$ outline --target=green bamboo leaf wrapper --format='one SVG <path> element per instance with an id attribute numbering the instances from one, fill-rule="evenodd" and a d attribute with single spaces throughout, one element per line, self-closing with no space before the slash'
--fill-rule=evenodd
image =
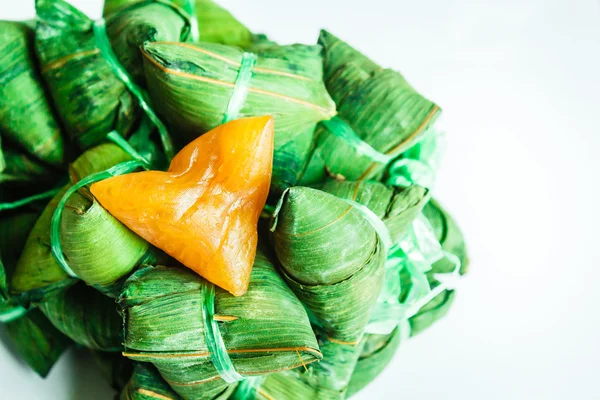
<path id="1" fill-rule="evenodd" d="M 39 310 L 31 310 L 21 317 L 6 323 L 6 329 L 17 351 L 26 363 L 40 376 L 45 377 L 61 355 L 71 343 L 69 339 L 57 330 L 53 326 Z M 9 310 L 16 306 L 16 302 L 11 302 L 7 282 L 7 278 L 11 276 L 20 253 L 23 247 L 28 234 L 37 217 L 37 213 L 20 213 L 4 216 L 0 220 L 0 312 Z"/>
<path id="2" fill-rule="evenodd" d="M 8 333 L 11 337 L 18 352 L 25 361 L 36 373 L 42 377 L 46 377 L 54 365 L 72 342 L 52 325 L 48 319 L 38 310 L 36 309 L 30 311 L 24 316 L 5 325 Z"/>
<path id="3" fill-rule="evenodd" d="M 19 22 L 0 21 L 0 130 L 3 136 L 23 149 L 36 158 L 50 165 L 59 166 L 65 164 L 65 144 L 60 129 L 48 100 L 37 69 L 33 48 L 34 32 L 27 24 Z"/>
<path id="4" fill-rule="evenodd" d="M 254 390 L 254 396 L 258 399 L 298 400 L 305 399 L 316 399 L 329 400 L 344 399 L 349 382 L 362 348 L 362 341 L 357 345 L 348 345 L 335 343 L 323 338 L 319 338 L 319 343 L 323 356 L 323 360 L 303 368 L 268 375 L 260 386 Z"/>
<path id="5" fill-rule="evenodd" d="M 56 185 L 60 178 L 61 174 L 58 170 L 51 168 L 24 152 L 10 145 L 3 145 L 2 150 L 2 157 L 5 163 L 5 167 L 0 172 L 0 186 L 2 189 L 2 197 L 11 197 L 15 198 L 17 196 L 8 196 L 10 192 L 23 191 L 30 193 L 38 192 L 42 189 L 47 189 Z"/>
<path id="6" fill-rule="evenodd" d="M 367 207 L 383 220 L 394 243 L 398 242 L 413 221 L 421 211 L 430 198 L 428 189 L 414 185 L 407 188 L 395 188 L 373 181 L 361 181 L 355 182 L 330 180 L 321 186 L 321 190 L 341 198 L 354 201 Z"/>
<path id="7" fill-rule="evenodd" d="M 114 299 L 105 296 L 96 290 L 80 282 L 72 286 L 63 289 L 40 304 L 40 309 L 56 328 L 75 342 L 90 349 L 106 351 L 122 351 L 122 322 Z"/>
<path id="8" fill-rule="evenodd" d="M 235 391 L 235 385 L 228 385 L 222 380 L 211 362 L 205 336 L 205 324 L 202 315 L 202 307 L 206 285 L 202 278 L 187 269 L 158 267 L 139 270 L 130 277 L 126 283 L 120 302 L 125 323 L 125 339 L 126 355 L 136 361 L 152 362 L 175 391 L 184 399 L 204 399 L 217 398 L 226 391 Z M 216 287 L 215 315 L 220 324 L 220 330 L 225 346 L 237 371 L 243 376 L 251 376 L 295 368 L 303 364 L 307 365 L 321 358 L 316 339 L 303 306 L 290 290 L 264 255 L 259 251 L 253 268 L 248 292 L 243 297 L 235 297 Z"/>
<path id="9" fill-rule="evenodd" d="M 123 84 L 116 76 L 96 45 L 93 29 L 93 21 L 79 11 L 62 0 L 36 0 L 37 24 L 35 35 L 35 46 L 43 77 L 48 87 L 55 106 L 65 128 L 71 139 L 84 150 L 101 142 L 110 131 L 115 130 L 126 136 L 137 120 L 139 112 L 136 101 Z"/>
<path id="10" fill-rule="evenodd" d="M 11 291 L 14 295 L 21 296 L 24 302 L 38 302 L 51 295 L 55 291 L 70 285 L 76 282 L 58 265 L 51 252 L 50 241 L 50 225 L 52 216 L 60 200 L 70 185 L 66 185 L 47 205 L 31 231 L 17 265 L 16 270 L 11 282 Z M 74 182 L 93 173 L 102 171 L 118 163 L 128 160 L 132 158 L 117 146 L 112 144 L 103 144 L 86 152 L 72 164 L 70 173 Z M 72 233 L 73 245 L 63 242 L 63 246 L 87 250 L 89 254 L 93 254 L 100 249 L 105 248 L 105 243 L 96 241 L 95 235 L 86 234 L 87 242 L 81 241 L 80 232 L 90 232 L 90 227 L 83 222 L 73 226 L 78 228 L 78 233 Z M 96 215 L 84 213 L 80 215 L 73 211 L 70 216 L 80 216 L 83 220 Z M 113 259 L 95 261 L 106 263 L 102 268 L 109 266 Z M 110 224 L 116 223 L 105 214 L 102 214 Z M 87 272 L 90 266 L 82 265 L 81 269 Z M 77 201 L 79 194 L 75 194 L 73 201 Z M 103 234 L 102 227 L 97 233 Z M 104 273 L 97 271 L 104 278 Z"/>
<path id="11" fill-rule="evenodd" d="M 435 121 L 440 112 L 439 107 L 425 98 L 413 89 L 399 73 L 379 67 L 347 44 L 326 31 L 322 31 L 318 43 L 324 47 L 325 61 L 325 82 L 328 90 L 337 105 L 339 117 L 350 126 L 360 139 L 379 152 L 395 157 L 411 147 Z M 328 174 L 340 175 L 349 180 L 359 180 L 377 177 L 382 173 L 386 165 L 362 154 L 346 140 L 331 133 L 323 124 L 316 129 L 315 148 L 308 168 L 302 182 L 312 184 L 324 180 Z"/>
<path id="12" fill-rule="evenodd" d="M 295 171 L 291 178 L 286 170 L 291 165 L 303 166 L 308 155 L 310 130 L 320 121 L 331 118 L 335 113 L 335 107 L 322 82 L 321 48 L 317 46 L 294 45 L 290 46 L 271 46 L 259 55 L 249 83 L 248 94 L 239 112 L 238 118 L 271 114 L 275 120 L 275 148 L 272 185 L 282 190 L 302 171 Z M 244 52 L 240 48 L 208 43 L 189 44 L 185 43 L 146 43 L 143 47 L 145 71 L 149 92 L 156 106 L 156 111 L 188 141 L 216 127 L 224 121 L 240 68 Z M 290 144 L 295 139 L 298 143 Z"/>
<path id="13" fill-rule="evenodd" d="M 339 342 L 359 342 L 381 288 L 384 272 L 385 255 L 375 231 L 370 222 L 354 207 L 333 195 L 314 189 L 303 187 L 294 187 L 285 192 L 275 213 L 272 227 L 275 251 L 279 260 L 283 276 L 299 298 L 316 316 L 328 337 Z"/>
<path id="14" fill-rule="evenodd" d="M 401 337 L 398 327 L 389 336 L 381 335 L 366 335 L 363 339 L 363 351 L 358 360 L 350 381 L 346 394 L 346 398 L 349 398 L 360 391 L 376 378 L 385 368 L 393 358 L 399 346 Z"/>
<path id="15" fill-rule="evenodd" d="M 145 42 L 163 41 L 168 42 L 183 42 L 188 40 L 190 36 L 190 26 L 189 17 L 183 10 L 165 1 L 151 0 L 144 0 L 133 3 L 127 7 L 123 8 L 107 17 L 106 26 L 106 31 L 118 60 L 137 84 L 143 83 L 144 77 L 142 55 L 138 49 Z"/>
<path id="16" fill-rule="evenodd" d="M 253 41 L 254 37 L 250 30 L 240 22 L 229 12 L 211 0 L 165 0 L 165 3 L 170 2 L 180 7 L 185 8 L 187 1 L 194 3 L 195 12 L 200 32 L 200 40 L 203 42 L 209 42 L 218 43 L 235 46 L 243 48 L 250 46 Z M 138 3 L 144 0 L 105 0 L 104 4 L 103 15 L 108 16 L 123 9 L 125 7 L 129 5 Z"/>
<path id="17" fill-rule="evenodd" d="M 119 400 L 181 400 L 181 397 L 175 393 L 171 387 L 167 384 L 153 365 L 148 363 L 135 363 L 133 371 L 133 375 L 121 393 Z"/>

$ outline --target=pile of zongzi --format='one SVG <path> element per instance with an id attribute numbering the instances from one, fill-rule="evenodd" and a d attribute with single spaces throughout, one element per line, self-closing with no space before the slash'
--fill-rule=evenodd
<path id="1" fill-rule="evenodd" d="M 384 68 L 325 30 L 315 45 L 282 45 L 254 33 L 211 0 L 105 0 L 102 19 L 94 21 L 64 0 L 35 0 L 36 18 L 32 21 L 0 21 L 0 318 L 18 354 L 43 377 L 70 345 L 87 348 L 120 399 L 346 399 L 361 390 L 385 368 L 400 345 L 444 316 L 452 304 L 456 279 L 467 271 L 468 259 L 463 237 L 455 221 L 431 196 L 444 138 L 435 125 L 441 109 L 416 91 L 399 72 Z"/>

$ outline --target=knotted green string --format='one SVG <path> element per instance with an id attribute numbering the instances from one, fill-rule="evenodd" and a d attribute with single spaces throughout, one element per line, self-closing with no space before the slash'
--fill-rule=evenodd
<path id="1" fill-rule="evenodd" d="M 200 42 L 200 33 L 199 29 L 197 16 L 196 11 L 196 0 L 187 0 L 182 7 L 184 11 L 188 14 L 190 21 L 192 42 Z"/>
<path id="2" fill-rule="evenodd" d="M 440 132 L 434 129 L 430 129 L 421 139 L 420 141 L 408 150 L 399 158 L 391 163 L 388 168 L 388 173 L 389 177 L 386 183 L 394 186 L 407 187 L 414 184 L 431 189 L 435 181 L 436 171 L 443 154 L 445 136 Z"/>
<path id="3" fill-rule="evenodd" d="M 252 70 L 255 65 L 258 57 L 252 53 L 245 52 L 242 57 L 240 68 L 237 76 L 233 91 L 223 118 L 223 124 L 236 119 L 237 119 L 242 108 L 246 100 L 249 91 L 250 83 L 252 76 Z"/>
<path id="4" fill-rule="evenodd" d="M 388 334 L 397 326 L 417 314 L 420 309 L 444 291 L 453 289 L 453 281 L 458 277 L 461 264 L 459 259 L 454 255 L 443 250 L 436 237 L 428 220 L 421 214 L 413 223 L 411 229 L 400 242 L 393 247 L 386 263 L 386 284 L 381 293 L 366 330 L 367 333 Z M 443 258 L 448 258 L 455 266 L 453 272 L 448 274 L 437 274 L 433 277 L 441 283 L 432 290 L 426 275 L 431 269 L 433 264 Z M 410 277 L 411 283 L 409 291 L 404 300 L 400 302 L 401 287 L 400 282 L 400 272 L 404 268 Z"/>
<path id="5" fill-rule="evenodd" d="M 94 22 L 93 29 L 96 42 L 96 46 L 100 49 L 101 53 L 112 69 L 118 79 L 122 81 L 128 89 L 136 98 L 139 104 L 156 127 L 159 133 L 162 145 L 169 162 L 174 156 L 174 149 L 168 132 L 165 126 L 154 112 L 150 106 L 148 97 L 144 90 L 138 86 L 133 82 L 128 74 L 119 62 L 112 48 L 106 32 L 106 28 L 104 19 L 100 19 Z"/>
<path id="6" fill-rule="evenodd" d="M 0 211 L 10 210 L 22 207 L 36 201 L 51 198 L 57 194 L 61 189 L 59 188 L 57 189 L 52 189 L 42 193 L 34 195 L 12 202 L 0 203 Z"/>
<path id="7" fill-rule="evenodd" d="M 242 400 L 253 399 L 257 398 L 256 393 L 259 389 L 263 382 L 266 376 L 250 376 L 252 377 L 247 377 L 242 381 L 238 385 L 235 391 L 230 398 L 232 400 Z"/>
<path id="8" fill-rule="evenodd" d="M 24 316 L 28 311 L 28 310 L 23 307 L 19 306 L 15 306 L 7 310 L 1 311 L 0 314 L 0 323 L 8 323 L 18 319 Z"/>
<path id="9" fill-rule="evenodd" d="M 51 251 L 55 259 L 62 269 L 70 276 L 74 278 L 78 278 L 77 274 L 71 269 L 67 262 L 63 253 L 60 238 L 60 224 L 63 211 L 70 197 L 80 189 L 90 184 L 116 176 L 131 172 L 139 168 L 146 168 L 146 163 L 139 160 L 133 160 L 118 164 L 106 170 L 88 176 L 82 179 L 69 188 L 60 200 L 51 220 L 50 235 Z"/>
<path id="10" fill-rule="evenodd" d="M 342 139 L 352 146 L 359 154 L 367 157 L 376 162 L 387 164 L 392 160 L 392 157 L 378 151 L 360 138 L 356 133 L 344 120 L 337 116 L 336 116 L 331 119 L 322 122 L 323 125 L 329 132 Z"/>
<path id="11" fill-rule="evenodd" d="M 215 306 L 215 288 L 213 284 L 203 279 L 204 285 L 204 292 L 205 296 L 203 306 L 203 317 L 204 321 L 206 342 L 209 350 L 212 363 L 223 380 L 230 384 L 244 380 L 244 377 L 237 372 L 228 353 L 223 340 L 218 323 L 214 318 Z"/>

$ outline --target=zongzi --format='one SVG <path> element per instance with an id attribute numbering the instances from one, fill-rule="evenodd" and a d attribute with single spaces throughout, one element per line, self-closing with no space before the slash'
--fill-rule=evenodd
<path id="1" fill-rule="evenodd" d="M 208 280 L 239 297 L 247 290 L 258 238 L 257 223 L 267 198 L 271 177 L 273 142 L 273 120 L 269 117 L 254 117 L 229 122 L 198 138 L 183 149 L 173 160 L 167 172 L 152 171 L 135 173 L 114 177 L 94 184 L 91 188 L 92 193 L 109 212 L 135 232 Z"/>

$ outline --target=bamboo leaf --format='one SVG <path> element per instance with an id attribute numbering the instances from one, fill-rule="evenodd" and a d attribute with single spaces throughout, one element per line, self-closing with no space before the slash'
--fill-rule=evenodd
<path id="1" fill-rule="evenodd" d="M 435 121 L 440 112 L 440 108 L 415 91 L 398 72 L 381 68 L 347 44 L 326 31 L 322 31 L 319 42 L 324 47 L 325 59 L 325 82 L 328 90 L 337 105 L 339 117 L 365 142 L 377 151 L 393 158 L 410 148 Z M 378 177 L 384 170 L 386 164 L 374 160 L 370 157 L 361 153 L 345 139 L 331 133 L 323 124 L 316 129 L 315 149 L 303 180 L 304 184 L 312 184 L 322 181 L 326 176 L 327 171 L 335 175 L 340 175 L 350 180 L 360 180 Z"/>
<path id="2" fill-rule="evenodd" d="M 219 376 L 211 362 L 205 335 L 205 326 L 202 309 L 204 293 L 207 288 L 204 280 L 189 270 L 177 268 L 156 267 L 141 270 L 133 274 L 126 283 L 120 301 L 125 324 L 125 339 L 126 355 L 136 361 L 152 362 L 175 391 L 184 398 L 214 398 L 226 390 L 235 390 L 235 385 L 229 387 Z M 319 360 L 321 356 L 305 310 L 263 254 L 259 252 L 254 265 L 248 292 L 243 297 L 236 297 L 217 287 L 215 303 L 215 315 L 220 324 L 220 331 L 227 350 L 236 370 L 243 376 L 250 376 L 289 369 Z"/>
<path id="3" fill-rule="evenodd" d="M 293 187 L 284 194 L 275 213 L 272 226 L 275 250 L 285 279 L 303 303 L 314 313 L 328 337 L 337 341 L 354 343 L 359 341 L 381 288 L 384 272 L 384 254 L 375 231 L 368 220 L 356 209 L 341 199 L 321 191 L 304 187 Z"/>
<path id="4" fill-rule="evenodd" d="M 36 0 L 37 24 L 35 35 L 35 46 L 43 77 L 48 87 L 57 111 L 70 138 L 84 150 L 101 142 L 110 131 L 116 130 L 123 135 L 127 135 L 137 120 L 139 112 L 135 100 L 115 74 L 97 46 L 93 30 L 93 21 L 79 11 L 62 0 Z"/>
<path id="5" fill-rule="evenodd" d="M 40 309 L 56 328 L 75 342 L 91 349 L 106 351 L 122 351 L 122 329 L 121 318 L 117 312 L 115 301 L 81 282 L 63 289 L 40 304 Z"/>
<path id="6" fill-rule="evenodd" d="M 0 130 L 3 136 L 39 160 L 54 166 L 62 166 L 66 159 L 65 144 L 59 127 L 47 98 L 38 72 L 36 68 L 33 47 L 33 30 L 26 24 L 18 22 L 0 21 Z"/>

